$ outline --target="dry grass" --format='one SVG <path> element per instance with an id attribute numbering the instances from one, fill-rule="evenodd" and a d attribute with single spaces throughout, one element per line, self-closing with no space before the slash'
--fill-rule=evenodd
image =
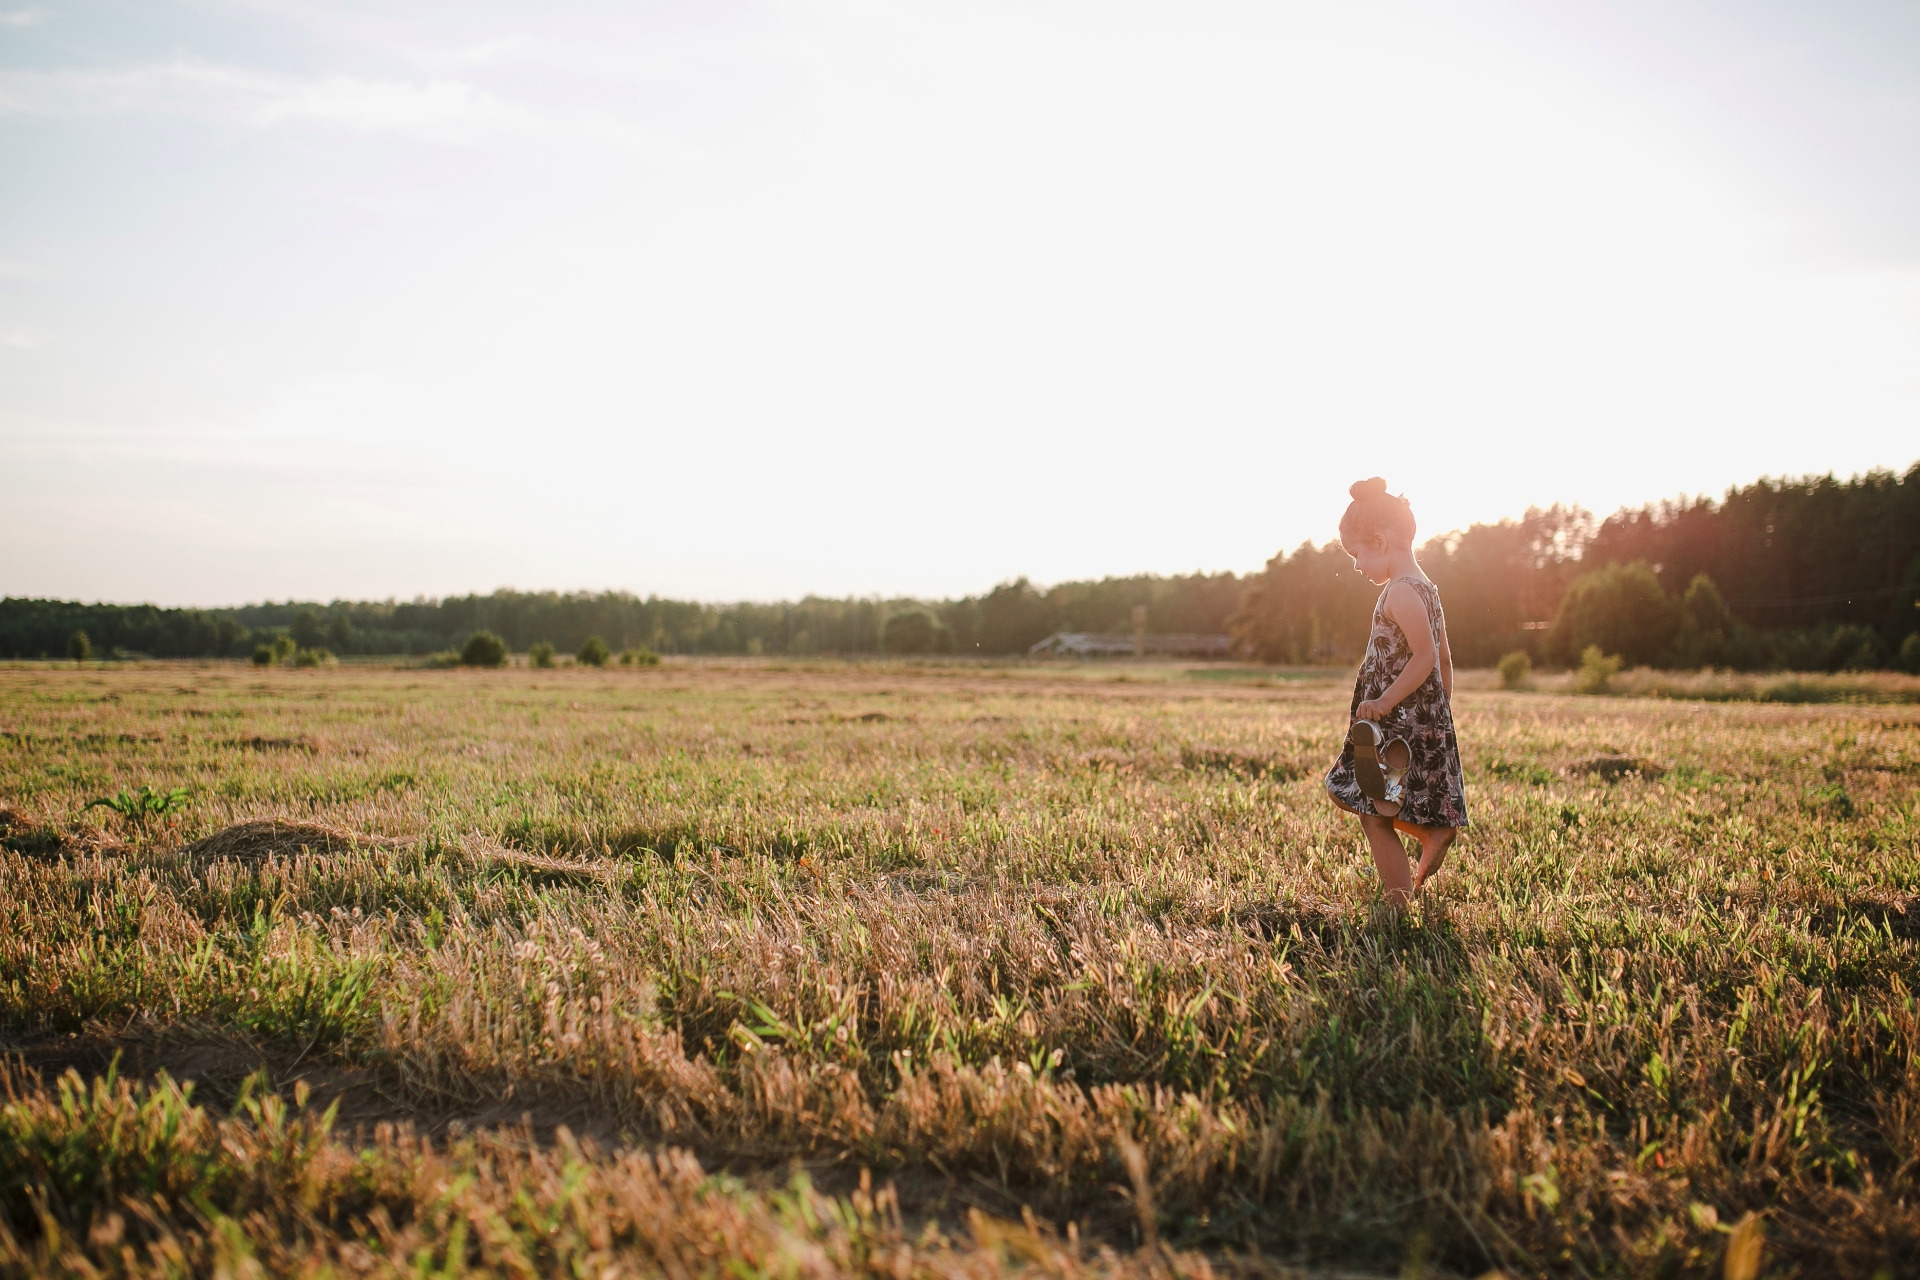
<path id="1" fill-rule="evenodd" d="M 1920 676 L 1884 671 L 1829 673 L 1782 672 L 1756 673 L 1707 670 L 1690 672 L 1658 670 L 1642 667 L 1616 674 L 1608 680 L 1608 693 L 1618 696 L 1639 696 L 1719 702 L 1732 701 L 1790 704 L 1920 704 Z M 1530 683 L 1540 691 L 1569 692 L 1572 673 L 1551 673 L 1532 676 Z"/>
<path id="2" fill-rule="evenodd" d="M 1476 823 L 1412 919 L 1380 911 L 1357 832 L 1319 797 L 1316 778 L 1337 747 L 1346 689 L 1321 679 L 1188 678 L 1176 671 L 723 663 L 639 672 L 244 672 L 232 667 L 0 672 L 0 1027 L 41 1076 L 15 1075 L 0 1123 L 0 1270 L 217 1270 L 249 1254 L 273 1271 L 442 1268 L 928 1274 L 1340 1265 L 1581 1274 L 1699 1273 L 1758 1254 L 1768 1273 L 1895 1274 L 1920 1250 L 1920 1016 L 1915 1015 L 1920 713 L 1901 707 L 1710 704 L 1462 691 L 1460 715 Z M 145 783 L 197 789 L 186 815 L 137 825 L 81 810 L 95 794 Z M 56 1083 L 64 1064 L 93 1075 L 118 1046 L 138 1083 Z M 157 1068 L 202 1079 L 208 1112 L 173 1093 Z M 322 1098 L 362 1133 L 323 1130 Z"/>
<path id="3" fill-rule="evenodd" d="M 379 840 L 325 824 L 274 819 L 263 819 L 236 823 L 183 847 L 181 854 L 208 864 L 225 861 L 257 862 L 270 858 L 282 858 L 310 854 L 325 855 L 348 852 L 362 846 L 380 846 Z"/>

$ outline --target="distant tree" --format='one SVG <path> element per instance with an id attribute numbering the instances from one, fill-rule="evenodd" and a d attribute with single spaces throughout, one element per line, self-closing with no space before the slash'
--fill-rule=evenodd
<path id="1" fill-rule="evenodd" d="M 577 661 L 581 664 L 596 667 L 604 666 L 611 655 L 609 648 L 603 639 L 596 634 L 588 637 L 576 654 Z"/>
<path id="2" fill-rule="evenodd" d="M 1912 674 L 1920 675 L 1920 631 L 1908 633 L 1898 651 L 1898 661 L 1902 670 Z"/>
<path id="3" fill-rule="evenodd" d="M 1570 657 L 1594 646 L 1633 665 L 1658 665 L 1668 660 L 1679 621 L 1678 612 L 1661 588 L 1658 580 L 1646 563 L 1637 561 L 1626 565 L 1614 564 L 1575 579 L 1563 597 L 1549 633 L 1548 647 L 1558 656 Z"/>
<path id="4" fill-rule="evenodd" d="M 1156 631 L 1230 631 L 1266 661 L 1352 661 L 1364 643 L 1376 589 L 1354 574 L 1336 545 L 1280 553 L 1255 575 L 1130 576 L 1038 586 L 1019 578 L 979 595 L 940 603 L 810 597 L 788 604 L 715 604 L 610 593 L 509 592 L 398 602 L 264 603 L 214 611 L 11 598 L 0 600 L 0 658 L 61 655 L 73 630 L 85 629 L 97 654 L 115 648 L 166 657 L 249 655 L 253 647 L 294 632 L 290 648 L 324 646 L 342 653 L 423 655 L 457 649 L 476 629 L 494 630 L 518 650 L 543 637 L 570 653 L 589 635 L 618 636 L 665 653 L 868 653 L 882 650 L 884 621 L 892 612 L 930 607 L 965 652 L 1015 654 L 1052 631 L 1128 631 L 1128 609 L 1145 602 Z M 1696 575 L 1710 576 L 1732 621 L 1714 666 L 1816 669 L 1873 656 L 1891 663 L 1920 617 L 1920 463 L 1900 473 L 1760 479 L 1714 498 L 1691 497 L 1618 512 L 1598 524 L 1576 508 L 1533 509 L 1522 518 L 1432 536 L 1419 548 L 1422 564 L 1442 589 L 1456 664 L 1491 667 L 1504 653 L 1526 649 L 1535 660 L 1571 661 L 1580 652 L 1546 629 L 1575 576 L 1644 560 L 1669 598 L 1681 605 Z M 1830 651 L 1843 626 L 1872 628 L 1878 639 L 1870 648 L 1849 632 L 1844 653 Z M 1670 658 L 1705 662 L 1712 648 L 1680 644 L 1680 619 Z M 1687 641 L 1712 638 L 1695 625 Z"/>
<path id="5" fill-rule="evenodd" d="M 999 585 L 981 599 L 975 622 L 976 632 L 975 639 L 980 651 L 989 654 L 1009 654 L 1022 653 L 1056 629 L 1053 615 L 1045 598 L 1024 576 L 1016 580 Z"/>
<path id="6" fill-rule="evenodd" d="M 535 668 L 552 668 L 554 664 L 555 648 L 550 642 L 540 641 L 531 645 L 528 651 L 530 665 Z"/>
<path id="7" fill-rule="evenodd" d="M 1878 469 L 1842 481 L 1831 475 L 1763 479 L 1729 489 L 1720 500 L 1682 499 L 1618 512 L 1603 523 L 1585 557 L 1589 566 L 1645 560 L 1674 591 L 1703 571 L 1725 592 L 1731 612 L 1751 627 L 1771 632 L 1851 624 L 1875 628 L 1886 653 L 1913 627 L 1915 601 L 1920 598 L 1920 462 L 1901 475 Z"/>
<path id="8" fill-rule="evenodd" d="M 296 649 L 312 649 L 323 647 L 327 639 L 326 631 L 320 612 L 313 607 L 303 607 L 295 614 L 291 628 L 291 633 Z"/>
<path id="9" fill-rule="evenodd" d="M 951 648 L 951 636 L 930 612 L 923 610 L 909 610 L 891 615 L 883 626 L 883 647 L 886 652 L 897 654 L 922 654 Z"/>
<path id="10" fill-rule="evenodd" d="M 1676 665 L 1688 668 L 1725 664 L 1730 648 L 1730 638 L 1737 625 L 1718 589 L 1706 573 L 1694 575 L 1679 606 L 1679 624 L 1673 646 Z"/>
<path id="11" fill-rule="evenodd" d="M 469 636 L 460 650 L 460 661 L 462 665 L 474 667 L 493 668 L 503 665 L 507 661 L 508 651 L 506 643 L 501 637 L 489 630 L 477 630 Z"/>
<path id="12" fill-rule="evenodd" d="M 263 644 L 255 647 L 250 658 L 254 666 L 262 667 L 270 666 L 275 660 L 274 652 L 271 646 Z"/>
<path id="13" fill-rule="evenodd" d="M 1504 655 L 1499 662 L 1497 668 L 1503 689 L 1516 690 L 1525 688 L 1531 675 L 1532 665 L 1529 655 L 1523 650 L 1517 650 Z"/>
<path id="14" fill-rule="evenodd" d="M 76 662 L 86 662 L 92 658 L 92 646 L 90 638 L 84 630 L 76 629 L 69 636 L 66 649 L 68 658 Z"/>
<path id="15" fill-rule="evenodd" d="M 1229 621 L 1229 629 L 1243 649 L 1262 662 L 1289 664 L 1356 661 L 1368 640 L 1372 608 L 1381 590 L 1355 571 L 1351 560 L 1335 542 L 1318 548 L 1307 542 L 1290 554 L 1275 555 L 1260 574 L 1249 576 L 1239 611 Z"/>
<path id="16" fill-rule="evenodd" d="M 1582 508 L 1559 506 L 1529 508 L 1521 519 L 1476 525 L 1426 541 L 1418 558 L 1443 595 L 1451 652 L 1457 665 L 1472 667 L 1491 665 L 1504 654 L 1520 649 L 1531 650 L 1543 634 L 1531 625 L 1550 620 L 1569 582 L 1579 573 L 1580 557 L 1594 534 L 1594 518 Z"/>

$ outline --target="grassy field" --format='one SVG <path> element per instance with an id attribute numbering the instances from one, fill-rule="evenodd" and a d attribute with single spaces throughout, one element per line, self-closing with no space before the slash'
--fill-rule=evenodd
<path id="1" fill-rule="evenodd" d="M 0 669 L 0 1229 L 0 1273 L 400 1273 L 959 1276 L 1359 1271 L 1593 1275 L 1913 1276 L 1920 1245 L 1919 707 L 1574 698 L 1464 680 L 1458 710 L 1475 823 L 1410 916 L 1382 909 L 1359 833 L 1318 791 L 1345 724 L 1346 678 L 1133 667 L 1052 668 L 730 662 L 633 671 L 262 671 L 228 665 Z M 127 818 L 89 801 L 138 787 L 190 789 L 183 808 Z"/>

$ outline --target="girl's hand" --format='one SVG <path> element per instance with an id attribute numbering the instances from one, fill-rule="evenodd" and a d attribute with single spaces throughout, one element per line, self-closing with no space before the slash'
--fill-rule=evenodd
<path id="1" fill-rule="evenodd" d="M 1362 702 L 1355 711 L 1356 720 L 1378 721 L 1391 710 L 1391 705 L 1380 700 L 1376 699 Z"/>

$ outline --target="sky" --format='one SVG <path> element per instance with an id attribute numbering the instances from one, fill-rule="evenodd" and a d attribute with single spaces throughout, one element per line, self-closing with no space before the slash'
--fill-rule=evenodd
<path id="1" fill-rule="evenodd" d="M 1379 473 L 1412 500 L 1424 536 L 1561 501 L 1610 510 L 1779 475 L 1905 468 L 1920 457 L 1920 7 L 1901 0 L 1372 3 L 1211 0 L 829 0 L 550 4 L 165 0 L 0 4 L 0 595 L 210 605 L 265 599 L 410 598 L 496 589 L 612 589 L 708 600 L 979 593 L 1004 580 L 1255 569 L 1279 550 L 1332 538 L 1350 481 Z"/>

